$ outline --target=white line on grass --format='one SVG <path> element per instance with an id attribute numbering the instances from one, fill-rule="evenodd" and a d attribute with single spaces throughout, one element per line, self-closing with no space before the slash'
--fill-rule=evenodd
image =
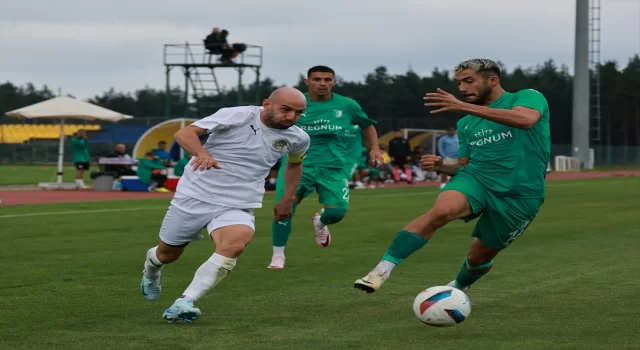
<path id="1" fill-rule="evenodd" d="M 0 215 L 0 219 L 7 218 L 29 217 L 40 216 L 50 216 L 55 215 L 76 214 L 95 213 L 116 212 L 139 211 L 150 210 L 167 209 L 169 205 L 161 207 L 155 207 L 121 208 L 106 209 L 84 210 L 63 211 L 53 212 L 32 213 L 18 214 Z M 416 192 L 402 194 L 398 193 L 392 194 L 376 194 L 363 197 L 365 198 L 377 198 L 407 196 L 412 196 L 430 194 L 434 194 L 438 191 L 422 191 Z"/>
<path id="2" fill-rule="evenodd" d="M 31 217 L 38 216 L 49 216 L 56 215 L 73 214 L 96 213 L 114 212 L 137 211 L 150 210 L 167 209 L 168 205 L 163 207 L 150 207 L 128 208 L 99 209 L 91 210 L 80 210 L 68 211 L 50 212 L 34 213 L 18 214 L 4 215 L 0 215 L 0 219 L 3 218 Z"/>
<path id="3" fill-rule="evenodd" d="M 167 209 L 168 205 L 166 206 L 148 207 L 121 208 L 86 210 L 63 211 L 53 212 L 31 213 L 20 214 L 0 215 L 0 219 L 7 218 L 32 217 L 39 216 L 46 216 L 72 214 L 98 213 L 113 212 L 139 211 L 152 210 Z M 399 193 L 377 194 L 363 196 L 362 199 L 373 198 L 402 197 L 435 194 L 439 191 L 437 190 L 424 190 L 419 192 Z M 576 186 L 589 185 L 589 182 L 562 182 L 547 183 L 547 187 L 561 187 Z M 607 184 L 623 183 L 626 180 L 616 179 L 611 181 L 607 181 Z M 367 190 L 360 192 L 363 193 L 367 193 Z M 416 189 L 420 189 L 422 187 L 416 187 Z"/>

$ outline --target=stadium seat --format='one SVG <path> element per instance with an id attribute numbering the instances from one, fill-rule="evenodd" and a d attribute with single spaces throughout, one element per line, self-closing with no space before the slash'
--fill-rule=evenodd
<path id="1" fill-rule="evenodd" d="M 6 124 L 0 126 L 0 143 L 23 143 L 31 139 L 49 139 L 54 140 L 59 138 L 60 127 L 59 124 Z M 83 129 L 89 131 L 97 131 L 101 129 L 101 125 L 97 124 L 66 124 L 64 130 L 67 137 L 71 136 L 80 129 Z"/>

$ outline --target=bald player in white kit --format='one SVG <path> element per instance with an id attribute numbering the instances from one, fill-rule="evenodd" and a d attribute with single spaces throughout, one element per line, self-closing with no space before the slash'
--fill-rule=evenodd
<path id="1" fill-rule="evenodd" d="M 311 141 L 307 133 L 295 125 L 306 106 L 305 96 L 295 88 L 281 88 L 274 91 L 262 106 L 245 106 L 223 109 L 180 130 L 173 137 L 193 157 L 180 180 L 174 197 L 165 216 L 159 233 L 160 241 L 158 245 L 148 250 L 141 285 L 141 292 L 147 300 L 158 300 L 161 290 L 160 277 L 163 267 L 179 258 L 189 242 L 199 239 L 201 229 L 206 227 L 210 237 L 215 243 L 215 253 L 197 269 L 193 281 L 177 300 L 164 313 L 162 317 L 170 322 L 183 320 L 187 323 L 198 319 L 202 313 L 193 304 L 218 283 L 235 267 L 237 259 L 252 239 L 255 229 L 254 209 L 262 207 L 265 179 L 276 162 L 286 154 L 288 159 L 285 175 L 287 186 L 283 198 L 275 205 L 274 216 L 277 221 L 291 217 L 296 192 L 302 173 L 302 162 Z M 202 146 L 199 137 L 210 132 L 206 142 Z"/>

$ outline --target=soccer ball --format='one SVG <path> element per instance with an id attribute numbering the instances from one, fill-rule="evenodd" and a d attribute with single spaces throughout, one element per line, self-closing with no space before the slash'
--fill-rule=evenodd
<path id="1" fill-rule="evenodd" d="M 471 303 L 468 297 L 465 293 L 454 287 L 442 286 L 434 286 L 420 292 L 413 301 L 413 310 L 416 317 L 426 324 L 431 326 L 440 327 L 448 327 L 456 325 L 464 321 L 470 315 L 471 309 Z"/>

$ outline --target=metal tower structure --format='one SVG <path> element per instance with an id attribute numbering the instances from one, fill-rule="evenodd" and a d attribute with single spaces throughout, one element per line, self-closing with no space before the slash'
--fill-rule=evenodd
<path id="1" fill-rule="evenodd" d="M 591 95 L 590 102 L 590 115 L 591 119 L 590 138 L 592 142 L 601 142 L 601 123 L 600 78 L 600 51 L 601 39 L 600 18 L 601 11 L 600 0 L 589 0 L 589 26 L 590 32 L 589 45 L 589 63 L 592 76 L 591 80 L 590 91 Z"/>
<path id="2" fill-rule="evenodd" d="M 222 63 L 218 61 L 218 56 L 209 54 L 203 44 L 185 44 L 164 44 L 164 62 L 166 79 L 165 90 L 165 119 L 171 118 L 172 96 L 170 77 L 173 68 L 180 68 L 184 76 L 184 83 L 182 99 L 185 107 L 184 117 L 201 116 L 212 113 L 224 106 L 219 104 L 215 105 L 211 103 L 210 99 L 222 92 L 216 73 L 216 69 L 233 69 L 237 71 L 238 80 L 237 87 L 237 104 L 252 103 L 259 103 L 260 93 L 260 70 L 262 66 L 262 46 L 247 45 L 247 50 L 243 53 L 234 58 L 234 63 Z M 243 75 L 247 69 L 254 71 L 257 90 L 256 96 L 249 101 L 244 101 Z M 232 101 L 224 101 L 228 104 Z"/>

